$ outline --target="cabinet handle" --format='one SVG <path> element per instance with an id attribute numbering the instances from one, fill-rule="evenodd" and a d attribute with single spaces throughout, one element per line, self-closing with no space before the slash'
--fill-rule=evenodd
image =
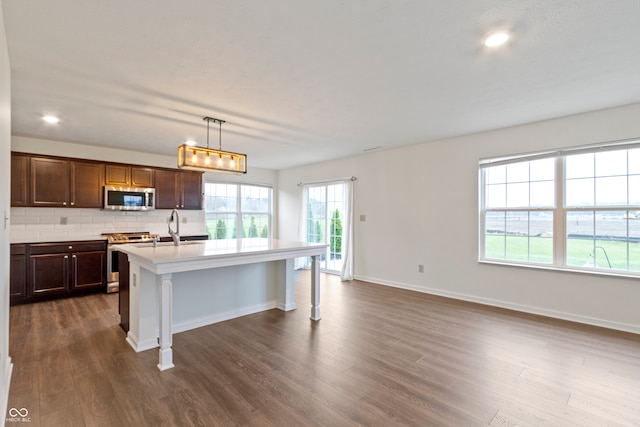
<path id="1" fill-rule="evenodd" d="M 69 204 L 73 206 L 74 204 L 74 202 L 72 202 Z"/>
<path id="2" fill-rule="evenodd" d="M 68 249 L 72 249 L 73 247 L 72 246 L 68 246 Z"/>
<path id="3" fill-rule="evenodd" d="M 65 254 L 64 259 L 68 259 L 69 258 L 67 254 L 66 256 Z"/>
<path id="4" fill-rule="evenodd" d="M 66 202 L 62 202 L 64 203 L 62 204 L 66 206 L 67 203 Z"/>
<path id="5" fill-rule="evenodd" d="M 78 257 L 74 254 L 73 256 L 72 254 L 72 258 L 74 258 L 74 259 Z"/>

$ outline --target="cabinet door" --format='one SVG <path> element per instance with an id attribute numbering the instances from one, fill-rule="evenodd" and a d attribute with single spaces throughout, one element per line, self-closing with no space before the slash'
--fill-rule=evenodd
<path id="1" fill-rule="evenodd" d="M 105 169 L 106 173 L 105 183 L 106 185 L 129 186 L 131 182 L 131 167 L 123 165 L 113 164 L 107 164 Z"/>
<path id="2" fill-rule="evenodd" d="M 59 294 L 67 292 L 69 280 L 69 255 L 65 253 L 57 253 L 53 254 L 31 255 L 29 259 L 31 277 L 29 291 L 30 296 L 53 294 Z"/>
<path id="3" fill-rule="evenodd" d="M 87 289 L 104 287 L 106 274 L 106 252 L 104 251 L 75 252 L 71 254 L 71 267 L 72 271 L 71 278 L 71 290 Z"/>
<path id="4" fill-rule="evenodd" d="M 180 208 L 185 209 L 196 209 L 198 210 L 202 208 L 202 173 L 196 172 L 181 172 L 181 193 Z"/>
<path id="5" fill-rule="evenodd" d="M 104 180 L 104 164 L 89 162 L 72 161 L 70 164 L 70 206 L 81 208 L 98 208 L 102 207 L 102 199 Z"/>
<path id="6" fill-rule="evenodd" d="M 10 260 L 10 294 L 11 300 L 23 298 L 27 296 L 26 284 L 27 284 L 26 278 L 27 268 L 25 255 L 11 255 Z"/>
<path id="7" fill-rule="evenodd" d="M 179 208 L 178 193 L 178 188 L 179 172 L 167 170 L 156 170 L 155 178 L 156 182 L 156 209 L 168 209 Z"/>
<path id="8" fill-rule="evenodd" d="M 153 188 L 155 183 L 154 180 L 155 175 L 155 171 L 153 168 L 133 167 L 131 169 L 131 185 L 135 187 L 142 187 Z"/>
<path id="9" fill-rule="evenodd" d="M 11 154 L 11 206 L 20 207 L 29 206 L 29 163 L 30 157 L 26 155 L 16 154 Z"/>
<path id="10" fill-rule="evenodd" d="M 42 206 L 57 207 L 66 206 L 69 199 L 69 170 L 68 161 L 59 159 L 32 157 L 30 163 L 31 206 Z"/>

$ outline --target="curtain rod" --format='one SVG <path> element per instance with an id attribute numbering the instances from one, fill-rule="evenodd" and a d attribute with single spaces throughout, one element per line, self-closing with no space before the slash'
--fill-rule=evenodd
<path id="1" fill-rule="evenodd" d="M 348 181 L 348 180 L 352 181 L 356 181 L 358 179 L 354 176 L 350 176 L 352 177 L 334 179 L 332 180 L 317 181 L 305 182 L 300 182 L 296 185 L 300 186 L 305 185 L 321 184 L 325 184 L 344 181 Z"/>

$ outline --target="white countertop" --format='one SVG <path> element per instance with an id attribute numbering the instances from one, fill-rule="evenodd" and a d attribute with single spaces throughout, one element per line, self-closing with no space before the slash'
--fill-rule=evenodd
<path id="1" fill-rule="evenodd" d="M 128 254 L 131 262 L 137 262 L 144 268 L 157 274 L 212 268 L 309 256 L 320 255 L 324 254 L 328 245 L 260 238 L 242 238 L 238 239 L 229 239 L 198 241 L 182 242 L 180 246 L 174 246 L 172 242 L 158 243 L 155 248 L 152 243 L 128 244 L 118 245 L 118 250 Z"/>
<path id="2" fill-rule="evenodd" d="M 92 241 L 107 240 L 106 236 L 98 235 L 84 235 L 82 236 L 76 236 L 72 237 L 68 236 L 59 236 L 43 238 L 37 238 L 29 237 L 25 238 L 17 237 L 16 238 L 10 237 L 10 244 L 28 244 L 49 243 L 72 242 Z"/>

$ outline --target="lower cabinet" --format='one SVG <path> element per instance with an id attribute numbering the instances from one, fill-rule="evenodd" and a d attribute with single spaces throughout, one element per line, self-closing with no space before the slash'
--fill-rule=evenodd
<path id="1" fill-rule="evenodd" d="M 106 291 L 106 241 L 77 241 L 61 243 L 45 243 L 18 245 L 12 245 L 11 276 L 11 304 L 35 301 L 50 297 L 62 297 L 92 291 Z"/>
<path id="2" fill-rule="evenodd" d="M 13 244 L 10 249 L 10 298 L 11 302 L 23 302 L 27 297 L 27 245 L 23 244 Z"/>

